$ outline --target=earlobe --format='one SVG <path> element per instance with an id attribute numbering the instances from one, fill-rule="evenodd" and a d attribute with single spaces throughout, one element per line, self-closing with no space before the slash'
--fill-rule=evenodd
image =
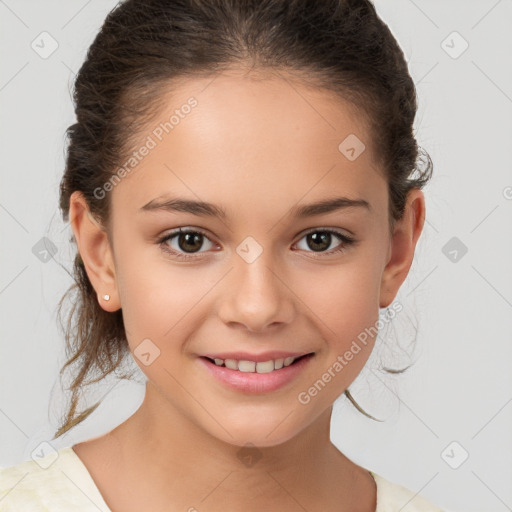
<path id="1" fill-rule="evenodd" d="M 390 256 L 382 275 L 380 294 L 380 307 L 384 308 L 389 306 L 396 296 L 400 287 L 405 280 L 412 264 L 416 245 L 423 228 L 425 219 L 425 205 L 424 196 L 421 190 L 417 189 L 413 189 L 409 193 L 402 218 L 396 221 L 394 230 L 390 244 Z"/>
<path id="2" fill-rule="evenodd" d="M 80 192 L 74 191 L 70 198 L 70 208 L 69 212 L 70 222 L 75 238 L 78 250 L 90 281 L 97 294 L 98 302 L 103 309 L 110 312 L 117 311 L 120 307 L 116 281 L 114 261 L 110 244 L 106 231 L 92 215 L 85 199 Z"/>

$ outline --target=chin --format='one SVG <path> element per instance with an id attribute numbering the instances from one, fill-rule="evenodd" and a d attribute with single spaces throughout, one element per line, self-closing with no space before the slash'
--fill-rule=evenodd
<path id="1" fill-rule="evenodd" d="M 260 411 L 260 421 L 247 421 L 242 422 L 238 421 L 234 424 L 226 421 L 222 421 L 222 427 L 216 423 L 208 425 L 207 431 L 214 437 L 225 443 L 242 448 L 250 446 L 259 447 L 263 448 L 277 446 L 287 442 L 303 430 L 304 426 L 300 425 L 292 425 L 285 420 L 287 414 L 280 414 L 275 417 L 273 421 L 269 421 L 269 416 L 262 415 Z"/>

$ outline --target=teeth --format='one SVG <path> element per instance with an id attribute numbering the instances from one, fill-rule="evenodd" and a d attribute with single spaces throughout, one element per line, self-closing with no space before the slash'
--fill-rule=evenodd
<path id="1" fill-rule="evenodd" d="M 238 370 L 244 372 L 255 372 L 256 362 L 241 360 L 238 364 Z"/>
<path id="2" fill-rule="evenodd" d="M 273 372 L 275 368 L 273 359 L 266 362 L 260 362 L 256 363 L 256 372 L 259 373 L 268 373 Z"/>
<path id="3" fill-rule="evenodd" d="M 271 360 L 264 362 L 257 362 L 245 360 L 236 361 L 238 360 L 228 359 L 224 360 L 217 358 L 213 359 L 217 366 L 224 366 L 230 369 L 250 373 L 268 373 L 291 365 L 297 358 L 290 356 L 290 357 Z"/>
<path id="4" fill-rule="evenodd" d="M 237 370 L 238 370 L 238 361 L 230 359 L 226 359 L 225 362 L 225 366 L 230 369 Z M 216 361 L 221 361 L 220 365 L 222 365 L 222 360 L 217 360 L 216 358 Z"/>

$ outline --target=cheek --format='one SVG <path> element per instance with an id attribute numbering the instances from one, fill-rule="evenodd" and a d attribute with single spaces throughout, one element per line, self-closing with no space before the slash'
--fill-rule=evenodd
<path id="1" fill-rule="evenodd" d="M 358 255 L 352 260 L 336 266 L 328 267 L 315 274 L 312 286 L 311 275 L 301 280 L 303 286 L 299 296 L 305 298 L 305 303 L 315 315 L 336 333 L 341 334 L 346 333 L 359 325 L 364 326 L 378 316 L 379 306 L 379 294 L 381 273 L 379 266 L 375 260 L 366 260 Z"/>
<path id="2" fill-rule="evenodd" d="M 315 286 L 311 286 L 311 280 L 302 280 L 302 290 L 297 294 L 305 299 L 305 313 L 315 325 L 315 329 L 325 341 L 325 351 L 324 366 L 329 367 L 338 360 L 338 356 L 342 357 L 343 377 L 335 380 L 340 387 L 346 387 L 358 374 L 367 362 L 373 348 L 376 336 L 375 327 L 379 318 L 379 300 L 380 272 L 376 260 L 366 261 L 361 257 L 349 264 L 333 267 L 327 272 L 317 275 L 315 279 Z"/>
<path id="3" fill-rule="evenodd" d="M 165 261 L 164 256 L 158 257 L 132 253 L 129 257 L 120 260 L 118 264 L 118 285 L 123 311 L 123 318 L 131 348 L 145 338 L 154 339 L 159 346 L 168 345 L 172 339 L 187 339 L 196 324 L 194 318 L 202 308 L 204 298 L 219 279 L 219 276 L 212 276 L 212 272 L 198 267 L 192 268 L 181 266 Z"/>

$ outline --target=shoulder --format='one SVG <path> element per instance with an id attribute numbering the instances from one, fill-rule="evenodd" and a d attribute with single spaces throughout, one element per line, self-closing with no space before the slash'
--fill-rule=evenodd
<path id="1" fill-rule="evenodd" d="M 376 512 L 397 512 L 402 510 L 405 512 L 451 512 L 443 509 L 427 500 L 426 498 L 415 492 L 397 483 L 388 480 L 375 472 L 369 471 L 375 480 L 377 487 L 377 505 Z"/>
<path id="2" fill-rule="evenodd" d="M 38 458 L 36 453 L 34 458 L 6 468 L 0 469 L 0 512 L 16 512 L 20 511 L 43 512 L 62 512 L 72 510 L 110 512 L 102 501 L 101 496 L 87 470 L 70 446 L 57 451 L 52 449 Z"/>

